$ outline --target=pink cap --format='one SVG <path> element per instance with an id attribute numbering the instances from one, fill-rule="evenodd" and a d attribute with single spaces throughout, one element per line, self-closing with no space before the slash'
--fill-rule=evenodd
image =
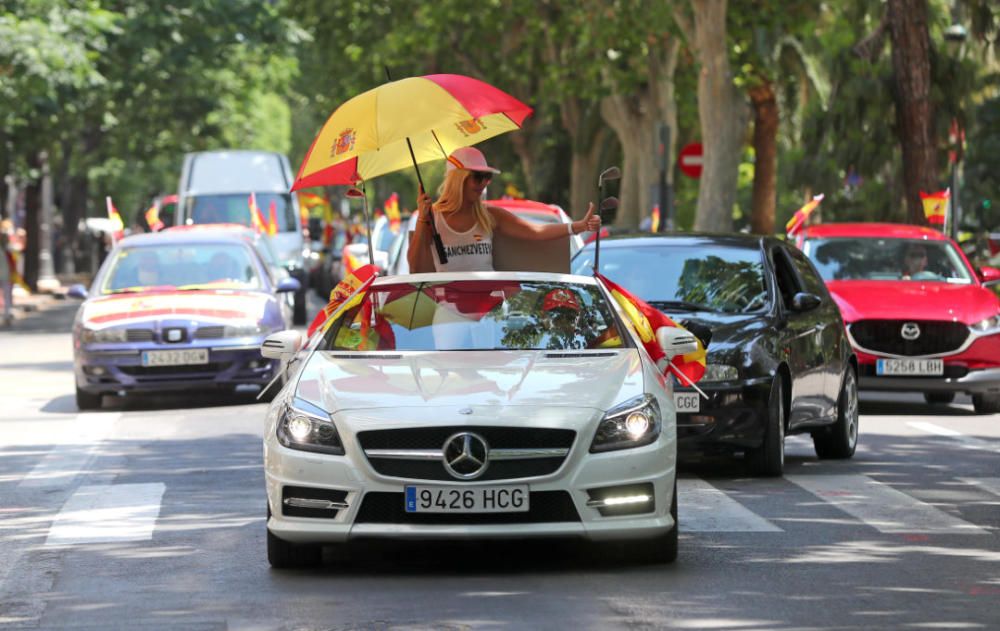
<path id="1" fill-rule="evenodd" d="M 500 170 L 488 165 L 482 152 L 473 147 L 463 147 L 453 151 L 447 160 L 446 172 L 457 168 L 466 170 L 497 173 L 501 173 Z"/>

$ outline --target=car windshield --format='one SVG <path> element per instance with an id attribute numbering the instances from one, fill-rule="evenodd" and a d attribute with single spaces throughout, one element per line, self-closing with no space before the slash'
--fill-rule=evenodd
<path id="1" fill-rule="evenodd" d="M 625 343 L 611 309 L 597 286 L 560 282 L 497 280 L 470 280 L 432 283 L 426 282 L 381 285 L 370 290 L 358 304 L 347 309 L 330 323 L 317 350 L 396 350 L 419 351 L 472 350 L 554 350 L 622 348 Z"/>
<path id="2" fill-rule="evenodd" d="M 602 247 L 600 255 L 600 272 L 653 306 L 664 311 L 704 311 L 737 314 L 760 312 L 767 306 L 768 297 L 761 251 L 750 247 L 723 246 L 704 241 L 688 245 L 672 243 L 665 241 L 659 244 L 628 248 L 625 242 L 618 242 L 615 247 Z M 593 267 L 594 248 L 591 244 L 572 261 L 573 274 L 588 274 Z"/>
<path id="3" fill-rule="evenodd" d="M 106 294 L 136 292 L 156 288 L 193 289 L 256 289 L 261 287 L 261 279 L 247 246 L 232 244 L 199 243 L 195 244 L 175 244 L 153 246 L 131 247 L 119 249 L 110 263 L 101 286 L 101 293 Z"/>
<path id="4" fill-rule="evenodd" d="M 973 281 L 972 275 L 951 243 L 946 241 L 931 241 L 920 239 L 876 238 L 831 238 L 827 239 L 810 239 L 805 242 L 803 250 L 812 261 L 824 280 L 888 280 L 937 281 L 961 284 L 967 284 Z"/>
<path id="5" fill-rule="evenodd" d="M 255 227 L 252 218 L 249 193 L 217 194 L 191 196 L 187 198 L 187 223 L 193 224 L 235 223 Z M 273 215 L 278 232 L 295 232 L 297 219 L 290 195 L 286 193 L 255 193 L 256 201 L 259 212 L 259 221 L 263 224 L 260 229 L 266 231 Z"/>

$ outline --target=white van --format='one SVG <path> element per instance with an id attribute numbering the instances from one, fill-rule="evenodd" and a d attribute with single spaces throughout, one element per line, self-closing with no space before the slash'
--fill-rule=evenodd
<path id="1" fill-rule="evenodd" d="M 271 237 L 271 244 L 280 262 L 303 287 L 294 297 L 294 324 L 305 324 L 308 277 L 305 267 L 308 245 L 300 218 L 300 211 L 297 197 L 289 192 L 294 178 L 287 156 L 276 152 L 248 150 L 217 150 L 185 154 L 178 191 L 177 225 L 220 223 L 233 223 L 252 225 L 250 210 L 250 194 L 255 193 L 257 205 L 266 223 L 274 215 L 278 233 Z"/>

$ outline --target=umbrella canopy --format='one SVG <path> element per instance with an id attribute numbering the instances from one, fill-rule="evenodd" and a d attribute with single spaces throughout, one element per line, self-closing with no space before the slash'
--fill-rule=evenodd
<path id="1" fill-rule="evenodd" d="M 354 97 L 337 108 L 323 126 L 306 155 L 291 190 L 324 185 L 351 185 L 419 163 L 445 159 L 455 149 L 472 145 L 506 132 L 518 129 L 532 109 L 512 96 L 479 80 L 460 75 L 438 74 L 392 81 Z M 412 143 L 413 159 L 406 141 Z"/>

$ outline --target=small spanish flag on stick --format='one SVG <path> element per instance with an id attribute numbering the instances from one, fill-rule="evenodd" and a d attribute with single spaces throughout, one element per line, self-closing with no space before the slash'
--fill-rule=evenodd
<path id="1" fill-rule="evenodd" d="M 363 296 L 360 290 L 366 287 L 376 278 L 378 269 L 374 264 L 367 264 L 350 273 L 331 290 L 329 302 L 320 310 L 307 330 L 307 337 L 311 337 L 318 330 L 322 330 L 331 316 L 344 306 L 354 306 L 353 299 L 350 303 L 346 301 L 356 295 Z"/>
<path id="2" fill-rule="evenodd" d="M 950 188 L 943 191 L 939 191 L 931 194 L 927 194 L 922 191 L 920 193 L 925 217 L 930 225 L 942 227 L 946 224 L 948 214 L 950 207 Z"/>

